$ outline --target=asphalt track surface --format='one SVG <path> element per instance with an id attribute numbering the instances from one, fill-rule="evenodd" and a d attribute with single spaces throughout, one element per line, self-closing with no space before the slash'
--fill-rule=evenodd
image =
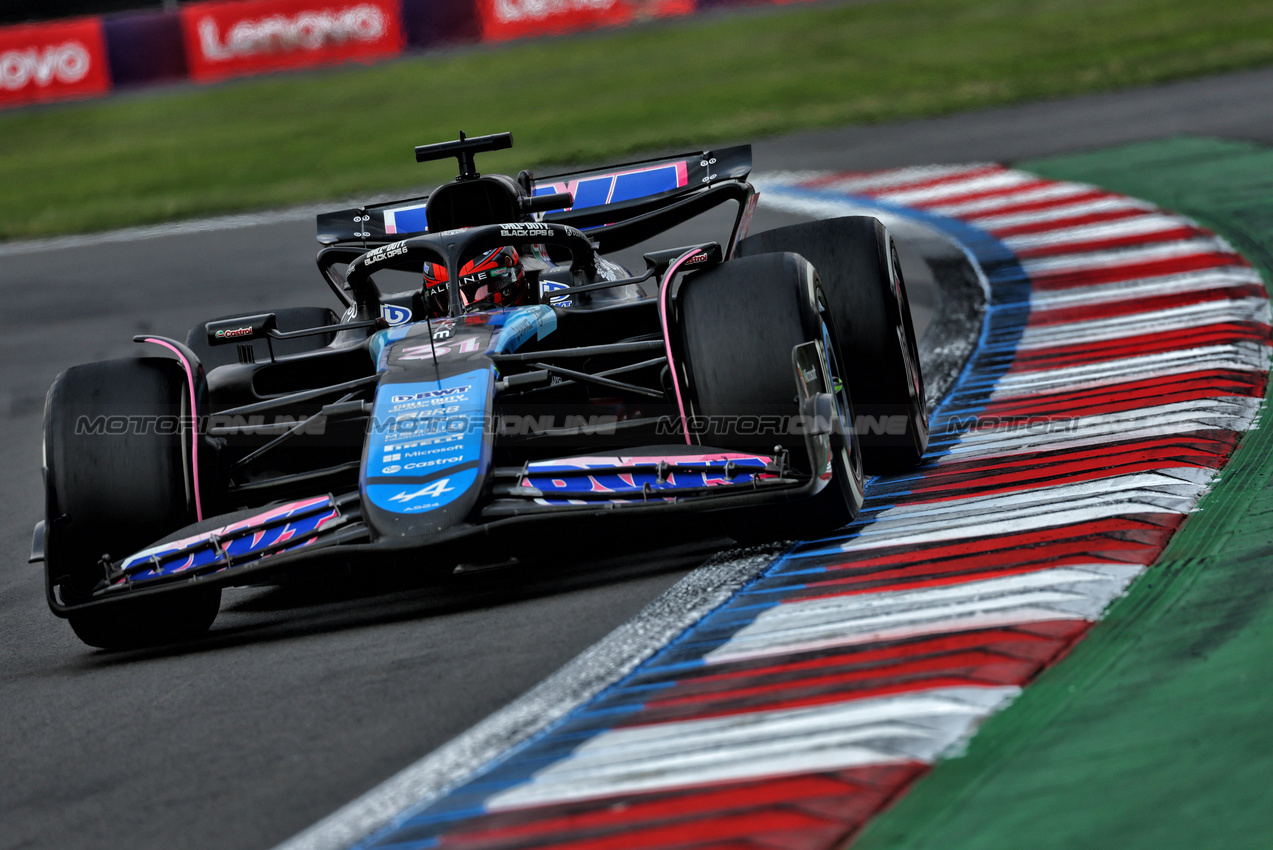
<path id="1" fill-rule="evenodd" d="M 227 312 L 326 302 L 313 265 L 313 221 L 291 221 L 133 241 L 46 245 L 42 249 L 0 251 L 0 288 L 7 308 L 0 316 L 0 469 L 0 544 L 6 554 L 0 591 L 0 848 L 148 847 L 265 848 L 282 841 L 426 754 L 527 690 L 642 608 L 703 559 L 711 547 L 562 565 L 545 572 L 507 571 L 464 576 L 449 588 L 378 592 L 364 586 L 229 594 L 210 638 L 176 651 L 105 653 L 88 650 L 44 606 L 40 570 L 25 563 L 32 525 L 41 517 L 39 426 L 44 394 L 55 373 L 74 363 L 132 354 L 131 336 L 142 331 L 178 335 L 198 321 Z M 1127 92 L 975 113 L 934 120 L 793 136 L 756 145 L 756 169 L 870 169 L 939 162 L 1010 161 L 1186 133 L 1273 142 L 1272 69 Z M 754 230 L 787 222 L 786 216 L 761 214 Z"/>

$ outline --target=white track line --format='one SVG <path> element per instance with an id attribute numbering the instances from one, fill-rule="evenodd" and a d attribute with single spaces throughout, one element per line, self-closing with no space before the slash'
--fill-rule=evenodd
<path id="1" fill-rule="evenodd" d="M 320 213 L 339 208 L 340 204 L 327 204 L 320 206 L 302 207 L 258 213 L 243 214 L 132 228 L 106 232 L 16 242 L 0 243 L 0 257 L 65 250 L 202 233 L 250 228 L 310 219 Z"/>

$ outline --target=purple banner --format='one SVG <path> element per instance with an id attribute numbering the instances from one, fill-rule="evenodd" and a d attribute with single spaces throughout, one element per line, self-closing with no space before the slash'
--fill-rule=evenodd
<path id="1" fill-rule="evenodd" d="M 468 0 L 457 2 L 453 0 L 402 0 L 401 5 L 404 31 L 408 48 L 416 49 L 448 43 L 478 42 L 481 36 L 479 18 L 475 2 Z"/>
<path id="2" fill-rule="evenodd" d="M 116 86 L 131 86 L 186 78 L 187 66 L 179 16 L 175 13 L 159 12 L 140 12 L 108 17 L 103 21 L 111 78 Z"/>

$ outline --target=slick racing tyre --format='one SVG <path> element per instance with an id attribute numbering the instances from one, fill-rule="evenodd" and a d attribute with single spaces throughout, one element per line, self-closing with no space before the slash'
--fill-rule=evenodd
<path id="1" fill-rule="evenodd" d="M 740 241 L 737 250 L 738 257 L 788 250 L 807 258 L 818 271 L 836 330 L 840 333 L 839 359 L 845 370 L 855 415 L 854 429 L 861 443 L 866 471 L 873 474 L 900 471 L 917 465 L 927 446 L 929 433 L 923 380 L 909 306 L 895 243 L 882 223 L 870 216 L 853 216 L 798 224 L 759 233 Z"/>
<path id="2" fill-rule="evenodd" d="M 219 366 L 243 362 L 240 348 L 251 347 L 253 361 L 268 361 L 270 349 L 264 340 L 255 340 L 245 343 L 212 346 L 208 342 L 205 325 L 201 324 L 191 329 L 187 335 L 186 344 L 198 357 L 206 373 Z M 297 307 L 274 310 L 263 310 L 259 313 L 275 313 L 278 331 L 287 332 L 322 327 L 338 324 L 341 320 L 333 311 L 325 307 Z M 271 341 L 275 356 L 286 356 L 318 350 L 331 344 L 335 337 L 335 333 L 326 333 L 289 340 Z M 235 318 L 238 314 L 208 320 L 215 321 Z"/>
<path id="3" fill-rule="evenodd" d="M 99 362 L 74 367 L 56 377 L 46 399 L 44 430 L 46 498 L 46 569 L 64 604 L 85 603 L 106 576 L 100 563 L 104 555 L 116 561 L 195 521 L 190 430 L 192 426 L 185 372 L 177 362 L 160 357 Z M 73 631 L 88 645 L 107 648 L 164 643 L 196 636 L 207 630 L 218 612 L 220 589 L 196 588 L 147 598 L 128 599 L 68 614 Z"/>
<path id="4" fill-rule="evenodd" d="M 791 462 L 806 474 L 822 474 L 827 466 L 809 471 L 809 456 L 802 430 L 779 429 L 777 434 L 741 426 L 743 419 L 790 423 L 800 412 L 792 348 L 816 339 L 832 350 L 836 347 L 834 327 L 813 267 L 797 254 L 764 254 L 730 262 L 686 279 L 678 296 L 680 340 L 688 378 L 691 413 L 701 421 L 739 424 L 737 428 L 713 425 L 697 438 L 702 445 L 772 456 L 776 444 L 787 450 Z M 818 536 L 841 527 L 854 519 L 863 499 L 861 455 L 851 429 L 842 425 L 853 421 L 849 395 L 838 387 L 834 394 L 838 420 L 831 437 L 830 480 L 812 499 L 739 512 L 728 521 L 726 532 L 742 543 L 771 539 Z M 838 362 L 828 363 L 834 385 Z"/>

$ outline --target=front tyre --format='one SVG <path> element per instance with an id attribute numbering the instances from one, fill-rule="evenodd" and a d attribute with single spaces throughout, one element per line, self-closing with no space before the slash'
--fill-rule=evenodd
<path id="1" fill-rule="evenodd" d="M 917 465 L 927 447 L 929 435 L 924 385 L 908 299 L 894 240 L 880 220 L 867 216 L 853 216 L 802 223 L 755 234 L 738 243 L 737 253 L 741 257 L 776 251 L 791 251 L 804 256 L 818 270 L 834 326 L 839 333 L 839 356 L 844 367 L 855 416 L 854 429 L 861 443 L 866 471 L 873 474 L 902 471 Z"/>
<path id="2" fill-rule="evenodd" d="M 196 520 L 191 430 L 194 425 L 184 370 L 174 361 L 162 358 L 134 358 L 87 364 L 67 370 L 56 378 L 46 398 L 44 429 L 46 500 L 46 570 L 64 605 L 88 601 L 105 580 L 102 558 L 118 560 Z M 157 644 L 194 637 L 208 630 L 219 608 L 220 590 L 199 587 L 150 598 L 127 599 L 69 614 L 70 626 L 86 644 L 103 648 Z"/>
<path id="3" fill-rule="evenodd" d="M 831 478 L 812 499 L 738 512 L 728 523 L 727 533 L 743 544 L 782 538 L 804 538 L 828 533 L 852 521 L 862 504 L 862 465 L 850 428 L 833 428 L 830 457 L 817 459 L 812 470 L 803 432 L 780 427 L 777 433 L 740 427 L 743 422 L 793 423 L 800 413 L 792 349 L 809 341 L 827 342 L 836 338 L 814 269 L 804 258 L 791 254 L 767 254 L 729 262 L 686 279 L 678 296 L 680 341 L 688 378 L 691 413 L 703 421 L 720 424 L 720 428 L 699 435 L 702 444 L 769 456 L 777 443 L 806 474 Z M 841 389 L 835 393 L 837 416 L 842 424 L 853 421 L 849 394 Z M 835 365 L 827 364 L 834 384 Z"/>

